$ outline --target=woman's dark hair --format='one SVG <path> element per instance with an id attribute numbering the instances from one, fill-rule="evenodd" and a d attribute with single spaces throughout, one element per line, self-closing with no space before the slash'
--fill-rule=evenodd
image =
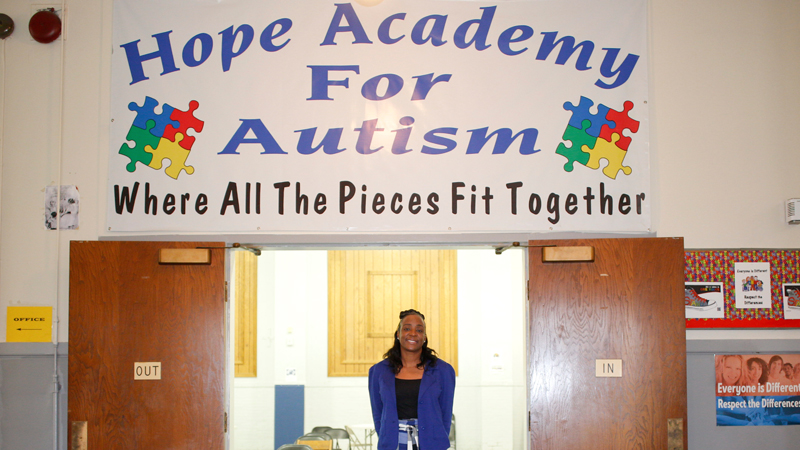
<path id="1" fill-rule="evenodd" d="M 760 366 L 762 370 L 760 378 L 757 381 L 758 384 L 766 384 L 768 377 L 768 369 L 767 364 L 762 358 L 754 357 L 747 360 L 747 367 L 749 370 L 754 363 Z"/>
<path id="2" fill-rule="evenodd" d="M 395 374 L 399 373 L 403 366 L 401 355 L 401 349 L 399 340 L 397 334 L 401 328 L 403 319 L 407 316 L 412 314 L 421 317 L 424 324 L 425 318 L 423 314 L 413 309 L 409 309 L 401 312 L 399 315 L 400 319 L 395 335 L 395 339 L 393 345 L 384 355 L 393 371 Z M 422 347 L 420 362 L 416 367 L 427 369 L 427 366 L 435 366 L 438 359 L 435 350 L 428 347 L 427 338 Z"/>

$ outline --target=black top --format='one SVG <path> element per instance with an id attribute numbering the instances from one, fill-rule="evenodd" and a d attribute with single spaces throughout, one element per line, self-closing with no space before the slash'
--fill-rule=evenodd
<path id="1" fill-rule="evenodd" d="M 397 410 L 398 418 L 400 420 L 417 418 L 418 399 L 421 379 L 413 380 L 407 380 L 395 378 L 395 383 Z"/>

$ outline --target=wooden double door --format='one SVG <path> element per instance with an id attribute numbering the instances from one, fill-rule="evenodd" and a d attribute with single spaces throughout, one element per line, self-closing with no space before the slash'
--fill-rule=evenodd
<path id="1" fill-rule="evenodd" d="M 70 254 L 70 293 L 68 419 L 79 435 L 71 433 L 70 440 L 86 439 L 87 449 L 224 449 L 226 440 L 225 251 L 221 243 L 116 242 L 72 242 Z M 595 262 L 543 263 L 541 248 L 530 248 L 528 373 L 531 449 L 685 449 L 686 426 L 672 430 L 674 444 L 668 447 L 669 423 L 686 424 L 685 336 L 682 304 L 683 268 L 683 243 L 681 239 L 615 239 L 535 242 L 531 245 L 592 246 L 595 250 Z M 213 247 L 210 265 L 159 265 L 159 249 Z M 594 369 L 597 359 L 621 359 L 622 378 L 598 378 Z M 161 380 L 134 380 L 136 362 L 161 362 Z"/>
<path id="2" fill-rule="evenodd" d="M 677 450 L 686 448 L 686 361 L 685 316 L 683 301 L 684 271 L 683 240 L 679 238 L 536 241 L 530 245 L 592 246 L 596 258 L 591 262 L 543 262 L 543 248 L 530 248 L 528 370 L 531 449 L 610 449 Z M 614 377 L 603 376 L 602 369 L 603 360 L 614 360 Z M 598 377 L 598 359 L 602 365 Z"/>
<path id="3" fill-rule="evenodd" d="M 86 242 L 72 241 L 70 251 L 70 287 L 68 411 L 70 449 L 76 448 L 125 450 L 132 449 L 152 450 L 185 449 L 221 450 L 225 448 L 226 415 L 225 404 L 225 316 L 225 249 L 210 249 L 210 264 L 159 264 L 160 249 L 195 249 L 199 247 L 225 247 L 222 243 L 131 242 Z M 145 363 L 139 375 L 160 375 L 160 379 L 136 379 L 136 363 Z M 157 374 L 153 363 L 161 363 Z"/>

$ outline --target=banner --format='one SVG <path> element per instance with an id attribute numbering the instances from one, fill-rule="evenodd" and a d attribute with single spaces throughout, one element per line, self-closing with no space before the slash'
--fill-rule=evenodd
<path id="1" fill-rule="evenodd" d="M 774 425 L 793 425 L 800 424 L 800 354 L 762 355 L 715 355 L 716 379 L 716 405 L 718 426 Z"/>
<path id="2" fill-rule="evenodd" d="M 495 2 L 386 0 L 373 7 L 356 2 L 249 0 L 114 0 L 112 92 L 107 221 L 109 231 L 300 232 L 385 231 L 389 232 L 566 231 L 646 232 L 650 230 L 650 199 L 646 5 L 644 0 Z"/>

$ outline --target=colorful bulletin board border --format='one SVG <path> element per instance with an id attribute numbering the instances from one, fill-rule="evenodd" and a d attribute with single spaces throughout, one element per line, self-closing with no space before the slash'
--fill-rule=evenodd
<path id="1" fill-rule="evenodd" d="M 800 283 L 800 250 L 690 250 L 685 252 L 685 281 L 690 282 L 723 282 L 725 314 L 725 319 L 686 319 L 686 328 L 779 328 L 800 327 L 800 319 L 784 319 L 782 287 L 783 283 Z M 735 285 L 734 266 L 735 262 L 769 262 L 771 270 L 771 308 L 747 309 L 737 309 L 735 305 Z"/>

